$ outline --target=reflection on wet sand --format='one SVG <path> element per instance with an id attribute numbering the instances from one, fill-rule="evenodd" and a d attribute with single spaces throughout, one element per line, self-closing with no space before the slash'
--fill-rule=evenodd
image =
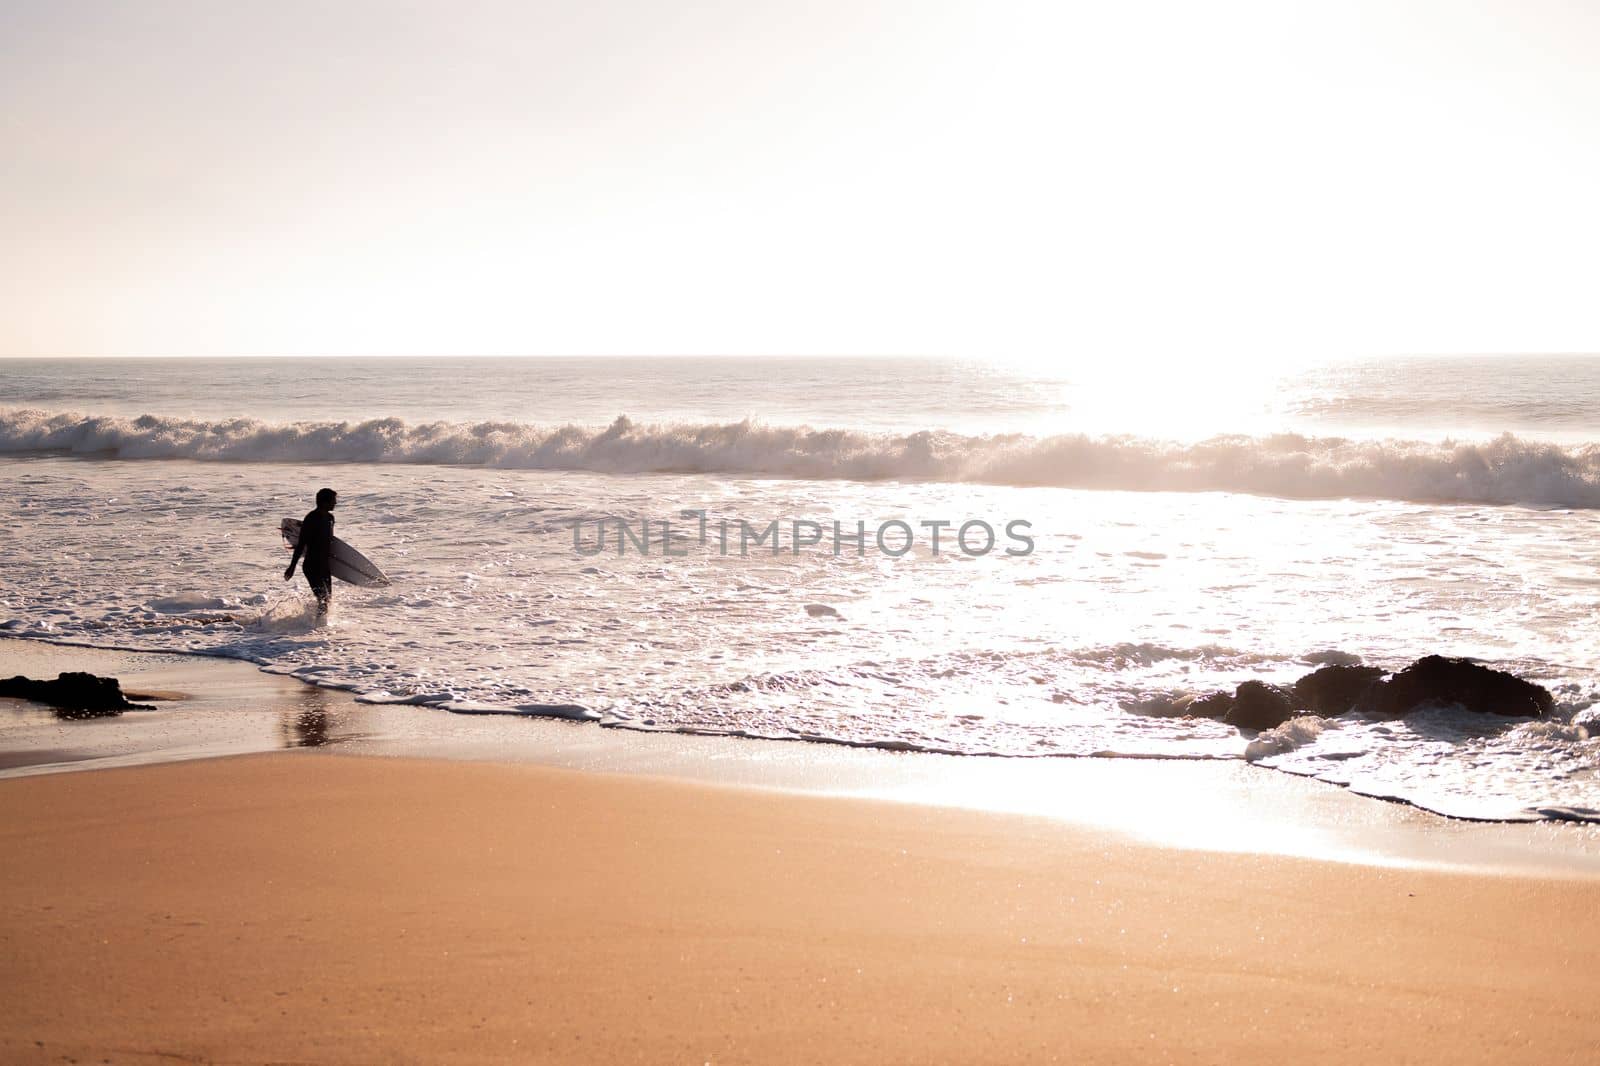
<path id="1" fill-rule="evenodd" d="M 64 712 L 21 700 L 0 699 L 0 777 L 73 769 L 233 755 L 323 745 L 360 736 L 355 727 L 366 718 L 345 694 L 308 685 L 289 677 L 265 673 L 248 663 L 166 653 L 123 652 L 0 638 L 0 675 L 51 676 L 64 671 L 83 671 L 115 678 L 154 707 L 134 713 L 90 717 L 74 709 Z"/>
<path id="2" fill-rule="evenodd" d="M 353 702 L 346 696 L 308 685 L 294 702 L 280 711 L 280 722 L 284 748 L 304 747 L 311 748 L 371 738 L 372 730 L 359 728 L 369 716 L 366 708 Z"/>
<path id="3" fill-rule="evenodd" d="M 321 747 L 340 738 L 330 735 L 331 718 L 328 710 L 327 691 L 307 685 L 307 689 L 295 705 L 284 708 L 282 718 L 285 747 Z"/>

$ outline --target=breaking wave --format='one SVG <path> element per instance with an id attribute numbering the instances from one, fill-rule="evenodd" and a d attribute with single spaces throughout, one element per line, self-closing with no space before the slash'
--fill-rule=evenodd
<path id="1" fill-rule="evenodd" d="M 902 479 L 1076 488 L 1163 491 L 1228 491 L 1301 499 L 1360 497 L 1411 501 L 1600 508 L 1600 445 L 1567 446 L 1504 435 L 1490 441 L 1443 442 L 1280 435 L 1261 437 L 1226 435 L 1191 444 L 1128 436 L 964 435 L 941 431 L 890 434 L 772 425 L 756 421 L 723 424 L 637 424 L 622 416 L 607 427 L 544 426 L 510 422 L 409 422 L 392 418 L 355 422 L 272 423 L 246 418 L 210 421 L 148 416 L 133 418 L 26 410 L 0 411 L 0 455 L 66 453 L 125 459 L 182 459 L 224 462 L 335 462 L 460 465 L 617 473 L 701 473 L 790 478 L 872 480 Z"/>

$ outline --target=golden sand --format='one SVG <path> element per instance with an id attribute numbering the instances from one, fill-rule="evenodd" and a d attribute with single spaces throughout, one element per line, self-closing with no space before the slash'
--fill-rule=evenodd
<path id="1" fill-rule="evenodd" d="M 0 1061 L 25 1062 L 1063 1062 L 1591 1062 L 1600 1041 L 1600 882 L 1457 874 L 1157 848 L 1052 820 L 530 767 L 296 752 L 0 781 Z"/>

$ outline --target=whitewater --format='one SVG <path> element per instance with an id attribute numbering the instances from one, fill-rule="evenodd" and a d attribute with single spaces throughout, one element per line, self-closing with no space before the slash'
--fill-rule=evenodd
<path id="1" fill-rule="evenodd" d="M 1490 503 L 1583 508 L 1600 507 L 1600 447 L 1524 440 L 1507 433 L 1490 441 L 1357 440 L 1281 434 L 1258 438 L 1232 434 L 1187 444 L 1125 436 L 1058 435 L 1040 438 L 1020 434 L 973 436 L 930 430 L 901 435 L 756 423 L 639 425 L 622 415 L 603 428 L 494 422 L 413 424 L 393 418 L 351 422 L 270 423 L 247 418 L 213 421 L 145 416 L 133 418 L 22 410 L 0 412 L 0 454 L 27 455 L 61 453 L 105 458 L 198 460 L 218 462 L 350 462 L 457 465 L 630 474 L 692 473 L 819 479 L 917 479 L 1009 485 L 1166 491 L 1234 491 L 1298 498 L 1370 497 L 1420 502 Z"/>
<path id="2" fill-rule="evenodd" d="M 0 529 L 0 633 L 52 640 L 228 656 L 426 714 L 489 713 L 578 719 L 606 727 L 710 733 L 991 756 L 1239 758 L 1460 817 L 1527 819 L 1600 817 L 1600 644 L 1591 623 L 1600 593 L 1600 448 L 1586 436 L 1600 410 L 1600 363 L 1503 359 L 1322 366 L 1253 381 L 1178 380 L 1169 394 L 1067 375 L 940 361 L 885 360 L 23 361 L 0 367 L 0 486 L 9 519 Z M 1163 712 L 1174 698 L 1256 679 L 1285 682 L 1324 662 L 1357 659 L 1392 669 L 1426 653 L 1471 656 L 1546 684 L 1558 701 L 1555 722 L 1487 721 L 1441 707 L 1395 722 L 1303 721 L 1260 736 Z M 754 525 L 1027 521 L 1036 547 L 1026 555 L 930 551 L 835 553 L 824 544 L 727 554 L 698 539 L 586 554 L 574 549 L 573 527 L 610 520 L 649 530 L 687 517 Z M 339 530 L 395 578 L 389 590 L 339 589 L 334 624 L 314 627 L 303 582 L 283 583 L 279 518 L 302 515 L 322 484 L 340 491 Z"/>

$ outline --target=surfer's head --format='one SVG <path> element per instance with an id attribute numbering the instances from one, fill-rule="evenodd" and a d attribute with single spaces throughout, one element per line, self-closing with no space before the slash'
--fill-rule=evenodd
<path id="1" fill-rule="evenodd" d="M 327 510 L 331 510 L 335 508 L 337 501 L 337 494 L 332 488 L 321 488 L 316 495 L 316 503 L 317 507 Z"/>

